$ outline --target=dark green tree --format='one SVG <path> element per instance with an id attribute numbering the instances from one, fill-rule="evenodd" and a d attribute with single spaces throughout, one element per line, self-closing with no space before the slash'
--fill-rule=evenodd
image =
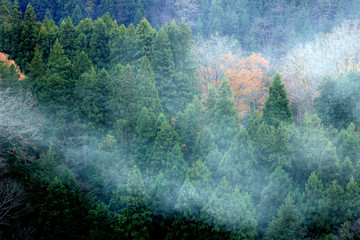
<path id="1" fill-rule="evenodd" d="M 97 19 L 94 23 L 94 28 L 93 33 L 90 39 L 90 53 L 91 51 L 90 57 L 94 65 L 97 69 L 107 68 L 108 67 L 110 51 L 109 46 L 109 39 L 110 37 L 105 22 L 101 19 Z"/>
<path id="2" fill-rule="evenodd" d="M 281 82 L 281 75 L 277 72 L 274 76 L 273 82 L 269 88 L 269 96 L 265 102 L 265 106 L 263 110 L 263 118 L 269 125 L 273 126 L 278 127 L 280 123 L 286 123 L 290 124 L 293 122 L 291 110 L 289 106 L 289 101 L 287 97 L 286 90 L 284 86 Z"/>
<path id="3" fill-rule="evenodd" d="M 72 61 L 75 59 L 76 53 L 76 47 L 73 41 L 77 38 L 77 34 L 78 35 L 74 26 L 71 18 L 67 16 L 66 20 L 61 23 L 59 31 L 59 40 L 68 58 Z"/>
<path id="4" fill-rule="evenodd" d="M 42 239 L 58 239 L 58 240 L 67 238 L 68 239 L 71 235 L 71 229 L 73 218 L 68 194 L 65 187 L 59 178 L 55 177 L 47 189 L 47 196 L 42 205 L 40 214 L 39 219 L 39 223 L 42 227 Z"/>
<path id="5" fill-rule="evenodd" d="M 338 129 L 347 128 L 351 122 L 358 126 L 359 120 L 358 115 L 354 113 L 358 111 L 358 107 L 357 103 L 360 97 L 359 92 L 359 82 L 360 74 L 357 72 L 350 72 L 352 73 L 345 74 L 337 78 L 326 79 L 320 87 L 320 96 L 315 100 L 315 104 L 317 111 L 317 113 L 322 120 L 325 126 L 329 126 L 330 124 L 334 127 Z"/>
<path id="6" fill-rule="evenodd" d="M 18 63 L 22 70 L 27 70 L 27 64 L 33 59 L 34 55 L 34 49 L 36 45 L 36 41 L 38 33 L 38 25 L 33 7 L 29 3 L 27 7 L 25 12 L 23 25 L 21 38 L 21 42 L 19 46 L 19 50 L 18 55 L 16 59 L 17 65 Z"/>
<path id="7" fill-rule="evenodd" d="M 278 210 L 277 215 L 270 223 L 266 231 L 266 239 L 292 240 L 300 239 L 304 239 L 304 232 L 301 225 L 302 222 L 300 212 L 289 194 L 285 200 L 284 204 L 282 204 Z"/>
<path id="8" fill-rule="evenodd" d="M 153 29 L 148 21 L 144 18 L 143 18 L 137 27 L 135 33 L 136 33 L 137 41 L 137 47 L 138 51 L 137 53 L 137 57 L 140 58 L 144 56 L 150 57 L 151 55 L 151 48 L 152 42 L 156 34 L 156 30 Z"/>
<path id="9" fill-rule="evenodd" d="M 234 235 L 234 239 L 255 239 L 257 235 L 257 222 L 255 218 L 255 210 L 250 195 L 246 193 L 240 192 L 237 188 L 233 189 L 224 177 L 215 190 L 214 190 L 207 203 L 203 208 L 201 212 L 203 217 L 208 224 L 213 225 L 215 230 L 221 230 L 232 233 Z"/>
<path id="10" fill-rule="evenodd" d="M 145 192 L 145 187 L 144 183 L 142 179 L 141 173 L 136 165 L 130 169 L 128 175 L 128 179 L 126 185 L 126 196 L 125 198 L 126 206 L 121 212 L 118 216 L 118 221 L 115 227 L 115 230 L 121 239 L 150 239 L 151 226 L 152 222 L 151 213 L 148 208 L 147 203 L 148 197 Z"/>
<path id="11" fill-rule="evenodd" d="M 74 74 L 76 79 L 77 79 L 83 74 L 86 72 L 91 71 L 93 67 L 93 65 L 87 54 L 83 51 L 81 51 L 76 57 L 74 63 Z"/>
<path id="12" fill-rule="evenodd" d="M 218 91 L 218 98 L 216 101 L 214 116 L 210 125 L 210 127 L 214 135 L 216 143 L 220 152 L 227 151 L 231 144 L 235 136 L 238 131 L 239 121 L 238 114 L 234 106 L 234 102 L 232 98 L 232 92 L 230 84 L 226 79 L 221 84 Z"/>

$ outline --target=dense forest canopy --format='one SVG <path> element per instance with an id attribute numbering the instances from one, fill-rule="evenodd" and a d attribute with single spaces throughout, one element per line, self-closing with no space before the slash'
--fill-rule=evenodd
<path id="1" fill-rule="evenodd" d="M 282 0 L 164 0 L 103 0 L 36 0 L 18 1 L 0 0 L 0 239 L 278 239 L 360 239 L 360 233 L 360 94 L 360 40 L 359 0 L 286 1 Z"/>

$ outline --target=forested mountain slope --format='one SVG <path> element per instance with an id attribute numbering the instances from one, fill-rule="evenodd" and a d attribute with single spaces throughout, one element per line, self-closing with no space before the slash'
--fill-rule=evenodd
<path id="1" fill-rule="evenodd" d="M 128 27 L 131 23 L 136 26 L 145 16 L 153 26 L 161 26 L 174 20 L 179 23 L 183 19 L 189 24 L 195 36 L 207 38 L 218 32 L 222 36 L 233 36 L 238 39 L 248 52 L 261 52 L 269 57 L 276 57 L 282 55 L 297 43 L 312 39 L 315 33 L 327 31 L 344 20 L 358 18 L 360 3 L 356 0 L 316 0 L 312 1 L 302 0 L 228 0 L 224 1 L 218 0 L 63 0 L 59 1 L 43 0 L 30 0 L 32 5 L 39 20 L 47 18 L 54 20 L 58 25 L 70 15 L 75 25 L 85 18 L 95 19 L 109 12 L 111 17 L 116 20 L 119 25 L 124 24 Z M 29 0 L 18 0 L 23 13 L 26 9 Z"/>
<path id="2" fill-rule="evenodd" d="M 36 1 L 29 3 L 1 0 L 0 5 L 0 239 L 355 239 L 359 238 L 360 198 L 360 182 L 359 89 L 360 85 L 358 33 L 360 29 L 358 20 L 345 21 L 333 28 L 342 18 L 340 12 L 352 19 L 358 13 L 351 13 L 357 2 L 316 1 L 312 2 L 261 1 L 259 6 L 256 1 L 130 1 Z M 284 10 L 287 15 L 304 11 L 304 26 L 330 30 L 303 45 L 296 45 L 289 51 L 278 44 L 291 42 L 273 38 L 277 34 L 262 36 L 253 29 L 256 18 L 270 16 L 276 10 Z M 228 16 L 245 17 L 236 21 L 250 21 L 243 30 L 236 32 L 206 20 L 206 13 L 222 13 Z M 248 53 L 251 49 L 264 50 L 269 43 L 281 56 L 275 64 L 268 53 Z M 271 30 L 291 25 L 286 22 L 294 19 L 285 15 L 271 24 Z M 178 4 L 184 4 L 199 12 L 184 18 L 186 7 Z M 306 39 L 312 31 L 295 29 L 295 33 Z M 208 16 L 211 21 L 220 20 L 229 24 L 231 20 L 220 16 Z M 243 11 L 260 11 L 239 15 L 239 7 Z M 321 13 L 306 11 L 321 8 Z M 202 34 L 207 38 L 193 40 Z M 164 25 L 166 19 L 176 20 Z"/>

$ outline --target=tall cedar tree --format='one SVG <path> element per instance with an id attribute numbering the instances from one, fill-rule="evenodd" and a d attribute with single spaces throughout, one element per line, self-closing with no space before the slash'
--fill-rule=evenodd
<path id="1" fill-rule="evenodd" d="M 277 72 L 274 77 L 273 83 L 269 86 L 269 96 L 265 103 L 265 107 L 263 111 L 263 117 L 268 124 L 272 126 L 278 127 L 280 123 L 287 123 L 291 124 L 293 122 L 291 110 L 289 106 L 289 99 L 288 101 L 286 90 L 284 86 L 281 82 L 281 75 Z"/>
<path id="2" fill-rule="evenodd" d="M 38 33 L 38 25 L 37 25 L 35 13 L 33 8 L 29 3 L 25 12 L 22 32 L 21 41 L 20 45 L 19 46 L 20 49 L 18 54 L 17 63 L 20 65 L 21 69 L 27 69 L 27 64 L 33 59 L 34 55 L 34 49 L 36 45 L 36 41 Z"/>
<path id="3" fill-rule="evenodd" d="M 303 239 L 303 232 L 301 228 L 301 218 L 300 213 L 290 195 L 288 195 L 283 205 L 281 205 L 277 213 L 277 217 L 272 220 L 269 225 L 266 233 L 267 239 L 272 240 L 272 239 L 281 240 L 298 240 Z"/>
<path id="4" fill-rule="evenodd" d="M 238 122 L 239 124 L 238 114 L 234 106 L 234 102 L 232 98 L 232 92 L 231 87 L 228 81 L 224 80 L 221 84 L 218 91 L 218 98 L 215 105 L 214 117 L 210 126 L 212 130 L 214 135 L 220 152 L 227 151 L 231 144 L 238 130 Z M 210 112 L 213 111 L 209 109 Z"/>

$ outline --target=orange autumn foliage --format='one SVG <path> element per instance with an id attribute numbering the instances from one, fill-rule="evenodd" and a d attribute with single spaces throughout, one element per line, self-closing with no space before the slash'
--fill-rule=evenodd
<path id="1" fill-rule="evenodd" d="M 15 61 L 11 60 L 8 59 L 8 55 L 5 54 L 0 52 L 0 62 L 2 62 L 7 66 L 9 67 L 13 65 L 15 70 L 19 75 L 19 80 L 23 80 L 25 77 L 25 75 L 21 72 L 19 68 L 16 64 Z"/>
<path id="2" fill-rule="evenodd" d="M 206 99 L 208 88 L 212 86 L 218 87 L 225 76 L 228 79 L 231 85 L 233 93 L 233 98 L 240 117 L 250 116 L 249 115 L 253 109 L 261 112 L 266 100 L 269 82 L 270 81 L 267 76 L 267 72 L 269 69 L 269 62 L 260 55 L 262 54 L 254 54 L 244 59 L 236 59 L 231 52 L 220 57 L 219 58 L 215 69 L 213 69 L 208 66 L 201 68 L 198 73 L 201 81 L 202 99 Z M 219 76 L 223 76 L 220 80 Z"/>
<path id="3" fill-rule="evenodd" d="M 245 59 L 239 61 L 235 64 L 228 70 L 226 75 L 232 87 L 234 101 L 235 105 L 238 110 L 240 117 L 243 117 L 250 114 L 252 108 L 261 112 L 266 100 L 268 92 L 269 79 L 267 76 L 267 72 L 269 69 L 269 62 L 260 55 L 262 54 L 253 54 Z"/>

